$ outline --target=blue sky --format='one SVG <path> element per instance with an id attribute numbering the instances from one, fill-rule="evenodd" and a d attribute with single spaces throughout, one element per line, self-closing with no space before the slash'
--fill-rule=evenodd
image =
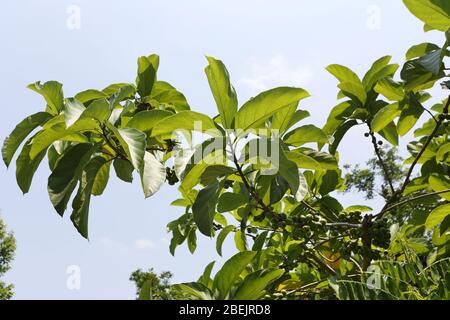
<path id="1" fill-rule="evenodd" d="M 423 33 L 421 23 L 408 12 L 400 0 L 319 0 L 315 1 L 293 0 L 162 1 L 137 0 L 123 1 L 104 1 L 21 0 L 3 2 L 0 17 L 1 57 L 0 61 L 2 104 L 0 122 L 0 137 L 2 141 L 19 121 L 28 115 L 43 109 L 43 102 L 39 96 L 25 88 L 27 84 L 40 80 L 57 80 L 63 83 L 65 95 L 70 96 L 83 89 L 102 88 L 113 82 L 134 82 L 137 56 L 158 53 L 161 57 L 159 78 L 170 82 L 185 94 L 192 108 L 213 116 L 217 112 L 203 71 L 206 64 L 205 55 L 211 55 L 225 62 L 238 92 L 240 104 L 259 91 L 275 86 L 288 85 L 305 87 L 313 96 L 300 104 L 312 113 L 309 121 L 322 126 L 329 111 L 336 103 L 336 81 L 323 69 L 330 63 L 345 64 L 361 74 L 380 56 L 391 54 L 395 62 L 403 62 L 404 53 L 412 45 L 426 41 L 442 43 L 441 34 Z M 30 193 L 24 196 L 16 185 L 13 166 L 8 170 L 0 165 L 0 207 L 3 218 L 16 235 L 18 247 L 13 269 L 6 275 L 6 280 L 15 283 L 16 299 L 133 299 L 134 288 L 128 277 L 133 269 L 153 267 L 158 271 L 169 270 L 175 274 L 175 281 L 188 281 L 198 277 L 206 264 L 213 260 L 220 260 L 214 248 L 215 241 L 201 236 L 196 254 L 191 255 L 184 246 L 178 249 L 175 257 L 170 256 L 168 249 L 169 236 L 165 230 L 166 224 L 182 214 L 182 209 L 168 206 L 177 195 L 176 187 L 164 186 L 158 194 L 145 201 L 138 183 L 129 186 L 113 177 L 104 195 L 93 199 L 90 214 L 90 243 L 76 233 L 67 216 L 61 219 L 51 206 L 46 189 L 48 170 L 45 163 L 35 176 Z M 362 163 L 371 153 L 361 131 L 355 130 L 344 140 L 341 155 L 341 163 Z M 66 268 L 71 265 L 79 265 L 81 273 L 81 290 L 68 290 Z M 80 29 L 68 28 L 71 4 L 80 9 Z M 363 201 L 359 196 L 345 196 L 344 204 L 354 204 Z M 233 254 L 233 245 L 230 240 L 226 243 L 225 256 Z M 381 204 L 373 200 L 372 205 L 376 207 Z"/>

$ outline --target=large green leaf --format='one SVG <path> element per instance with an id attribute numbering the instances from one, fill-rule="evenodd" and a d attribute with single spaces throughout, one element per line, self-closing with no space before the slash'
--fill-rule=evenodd
<path id="1" fill-rule="evenodd" d="M 411 12 L 413 14 L 418 18 L 424 22 L 426 26 L 435 29 L 442 31 L 447 31 L 450 27 L 450 2 L 447 0 L 403 0 L 404 3 Z"/>
<path id="2" fill-rule="evenodd" d="M 325 69 L 338 79 L 341 83 L 348 82 L 358 84 L 362 84 L 362 83 L 359 77 L 352 70 L 347 67 L 340 65 L 336 64 L 332 64 Z"/>
<path id="3" fill-rule="evenodd" d="M 86 109 L 83 104 L 79 101 L 73 98 L 67 98 L 69 99 L 65 99 L 64 108 L 64 120 L 66 124 L 66 127 L 69 127 L 74 124 L 85 110 Z"/>
<path id="4" fill-rule="evenodd" d="M 347 120 L 341 124 L 337 127 L 334 134 L 333 135 L 333 142 L 329 147 L 329 152 L 334 155 L 342 139 L 348 131 L 348 130 L 359 123 L 355 120 Z"/>
<path id="5" fill-rule="evenodd" d="M 398 116 L 400 115 L 401 111 L 399 107 L 399 103 L 393 103 L 379 110 L 375 115 L 371 122 L 371 127 L 374 132 L 378 132 L 382 130 Z"/>
<path id="6" fill-rule="evenodd" d="M 389 63 L 392 57 L 390 56 L 384 56 L 374 62 L 371 67 L 365 75 L 362 81 L 363 84 L 366 92 L 370 91 L 375 84 L 378 80 L 378 76 L 380 73 L 380 71 L 384 69 Z"/>
<path id="7" fill-rule="evenodd" d="M 216 247 L 217 252 L 221 257 L 222 255 L 222 246 L 224 241 L 229 233 L 233 231 L 235 227 L 232 225 L 228 225 L 222 229 L 217 238 Z"/>
<path id="8" fill-rule="evenodd" d="M 242 272 L 251 261 L 252 261 L 256 254 L 256 252 L 250 251 L 244 251 L 236 254 L 224 263 L 223 267 L 218 271 L 214 279 L 214 286 L 218 291 L 218 299 L 225 299 L 229 296 L 231 288 Z"/>
<path id="9" fill-rule="evenodd" d="M 318 152 L 314 150 L 304 148 L 306 149 L 299 149 L 288 152 L 287 155 L 288 159 L 295 162 L 299 168 L 318 170 L 316 169 L 329 170 L 333 170 L 337 169 L 337 162 L 335 158 L 331 155 L 327 153 L 323 152 Z"/>
<path id="10" fill-rule="evenodd" d="M 82 171 L 80 179 L 79 186 L 77 193 L 72 203 L 73 212 L 70 217 L 75 227 L 78 231 L 84 238 L 88 239 L 88 230 L 89 208 L 91 196 L 93 189 L 96 177 L 101 169 L 106 163 L 106 159 L 100 156 L 98 156 L 89 161 Z"/>
<path id="11" fill-rule="evenodd" d="M 143 166 L 145 150 L 146 150 L 146 137 L 145 133 L 133 128 L 122 128 L 118 129 L 109 123 L 107 123 L 107 127 L 111 130 L 119 141 L 127 156 L 136 170 L 141 171 Z"/>
<path id="12" fill-rule="evenodd" d="M 323 130 L 313 125 L 305 125 L 295 129 L 292 131 L 287 133 L 283 139 L 285 143 L 295 146 L 300 146 L 306 143 L 314 142 L 324 144 L 328 142 L 328 137 Z"/>
<path id="13" fill-rule="evenodd" d="M 77 93 L 74 97 L 74 98 L 84 104 L 94 100 L 107 98 L 108 96 L 107 94 L 101 91 L 92 89 L 90 89 Z"/>
<path id="14" fill-rule="evenodd" d="M 374 88 L 375 91 L 381 94 L 391 101 L 400 101 L 404 99 L 405 94 L 403 86 L 400 83 L 396 82 L 391 78 L 386 77 L 378 81 L 375 87 Z"/>
<path id="15" fill-rule="evenodd" d="M 212 236 L 212 229 L 215 213 L 216 215 L 216 205 L 218 197 L 219 187 L 220 187 L 219 182 L 215 182 L 201 190 L 198 194 L 192 208 L 194 222 L 195 222 L 200 232 L 208 236 Z"/>
<path id="16" fill-rule="evenodd" d="M 248 199 L 246 199 L 243 195 L 239 193 L 225 192 L 219 197 L 217 205 L 217 211 L 221 213 L 226 212 L 232 211 L 244 204 L 247 203 Z"/>
<path id="17" fill-rule="evenodd" d="M 64 122 L 60 122 L 49 128 L 44 129 L 37 133 L 32 142 L 30 153 L 30 158 L 33 159 L 44 150 L 48 148 L 55 141 L 63 139 L 68 141 L 81 142 L 88 142 L 87 138 L 70 130 L 66 129 Z"/>
<path id="18" fill-rule="evenodd" d="M 225 128 L 231 128 L 235 113 L 237 112 L 238 101 L 234 87 L 231 85 L 228 72 L 222 61 L 215 59 L 211 57 L 207 57 L 209 65 L 205 69 L 209 84 L 219 111 L 222 123 Z"/>
<path id="19" fill-rule="evenodd" d="M 420 44 L 412 46 L 410 49 L 409 48 L 406 54 L 406 60 L 410 60 L 421 57 L 433 51 L 440 49 L 436 44 L 430 43 L 422 43 Z"/>
<path id="20" fill-rule="evenodd" d="M 147 198 L 151 196 L 160 189 L 166 178 L 166 173 L 165 168 L 162 163 L 157 160 L 154 155 L 149 152 L 145 152 L 144 159 L 143 169 L 141 172 L 141 182 L 145 197 Z"/>
<path id="21" fill-rule="evenodd" d="M 441 223 L 446 217 L 450 215 L 450 204 L 444 204 L 434 209 L 429 215 L 426 220 L 425 225 L 428 230 L 430 230 Z"/>
<path id="22" fill-rule="evenodd" d="M 134 169 L 133 165 L 129 162 L 125 160 L 118 158 L 116 158 L 113 163 L 113 164 L 117 177 L 122 180 L 130 183 L 133 181 L 133 177 L 132 172 L 133 174 Z"/>
<path id="23" fill-rule="evenodd" d="M 240 108 L 235 117 L 235 128 L 245 131 L 252 128 L 254 129 L 260 126 L 269 118 L 276 113 L 309 96 L 309 93 L 300 88 L 284 87 L 279 87 L 264 92 L 260 94 L 248 101 Z"/>
<path id="24" fill-rule="evenodd" d="M 215 151 L 207 155 L 197 163 L 193 164 L 189 171 L 185 171 L 180 188 L 182 190 L 185 192 L 189 192 L 193 188 L 200 182 L 202 176 L 205 171 L 209 166 L 218 165 L 226 165 L 227 161 L 226 156 L 222 150 L 218 150 L 220 151 Z"/>
<path id="25" fill-rule="evenodd" d="M 29 139 L 24 145 L 16 161 L 16 180 L 18 185 L 24 194 L 28 192 L 33 178 L 34 174 L 39 166 L 46 153 L 46 149 L 42 150 L 34 159 L 30 159 L 31 141 L 33 139 Z"/>
<path id="26" fill-rule="evenodd" d="M 160 104 L 170 107 L 174 108 L 176 111 L 180 111 L 189 110 L 190 108 L 185 96 L 175 88 L 167 82 L 161 81 L 156 81 L 153 87 L 152 91 L 151 98 L 155 100 Z"/>
<path id="27" fill-rule="evenodd" d="M 2 155 L 4 163 L 8 167 L 16 151 L 19 146 L 28 135 L 37 127 L 48 121 L 52 117 L 49 113 L 45 112 L 38 112 L 26 118 L 19 123 L 5 140 L 2 149 Z"/>
<path id="28" fill-rule="evenodd" d="M 442 191 L 450 189 L 450 179 L 447 177 L 443 175 L 431 175 L 429 178 L 429 182 L 431 189 L 432 189 L 436 192 Z M 448 201 L 450 201 L 450 193 L 444 193 L 440 194 L 440 196 Z"/>
<path id="29" fill-rule="evenodd" d="M 159 56 L 154 54 L 149 56 L 142 56 L 138 58 L 138 75 L 136 80 L 137 90 L 141 97 L 145 97 L 150 95 L 156 78 L 156 74 L 159 66 Z"/>
<path id="30" fill-rule="evenodd" d="M 296 124 L 300 121 L 310 116 L 310 112 L 303 110 L 296 110 L 297 106 L 297 103 L 294 104 L 277 112 L 272 118 L 271 127 L 273 129 L 279 130 L 280 137 L 290 128 Z"/>
<path id="31" fill-rule="evenodd" d="M 351 101 L 345 101 L 333 107 L 333 108 L 329 114 L 325 125 L 322 130 L 327 134 L 330 135 L 334 134 L 335 130 L 345 121 L 345 117 L 350 116 L 356 108 Z"/>
<path id="32" fill-rule="evenodd" d="M 92 189 L 92 195 L 98 196 L 102 194 L 103 194 L 104 191 L 108 183 L 110 175 L 111 159 L 108 159 L 100 168 L 97 173 L 95 177 Z"/>
<path id="33" fill-rule="evenodd" d="M 149 131 L 154 128 L 157 123 L 161 120 L 170 116 L 174 114 L 168 111 L 160 110 L 150 110 L 148 111 L 144 111 L 140 112 L 133 116 L 129 122 L 127 123 L 126 127 L 134 128 L 139 130 L 145 132 Z"/>
<path id="34" fill-rule="evenodd" d="M 82 174 L 84 168 L 90 160 L 92 156 L 98 149 L 100 145 L 83 144 L 79 144 L 70 148 L 64 153 L 51 174 L 48 179 L 48 190 L 51 201 L 57 212 L 62 216 L 64 212 L 71 195 L 76 185 Z"/>
<path id="35" fill-rule="evenodd" d="M 352 99 L 357 99 L 357 100 L 362 107 L 365 103 L 367 98 L 367 95 L 363 86 L 361 82 L 341 82 L 338 86 L 341 90 L 344 95 Z"/>
<path id="36" fill-rule="evenodd" d="M 156 126 L 152 131 L 152 136 L 156 136 L 172 134 L 176 131 L 181 131 L 186 130 L 190 131 L 194 130 L 196 131 L 205 132 L 212 136 L 220 136 L 221 132 L 217 128 L 213 120 L 209 117 L 201 113 L 196 112 L 192 111 L 182 111 L 169 117 L 165 118 L 158 122 Z"/>
<path id="37" fill-rule="evenodd" d="M 412 96 L 408 105 L 402 109 L 397 125 L 398 135 L 402 136 L 409 132 L 414 126 L 417 122 L 421 115 L 423 114 L 424 110 L 423 106 Z"/>
<path id="38" fill-rule="evenodd" d="M 234 295 L 233 300 L 256 300 L 261 298 L 265 295 L 266 291 L 265 289 L 275 280 L 282 276 L 285 270 L 279 269 L 270 269 L 268 270 L 260 270 L 247 275 L 243 282 L 239 287 Z"/>
<path id="39" fill-rule="evenodd" d="M 53 115 L 59 114 L 64 107 L 63 98 L 62 84 L 58 82 L 54 81 L 49 81 L 42 84 L 38 82 L 28 85 L 28 88 L 38 93 L 43 96 L 47 104 L 47 108 L 49 113 Z"/>

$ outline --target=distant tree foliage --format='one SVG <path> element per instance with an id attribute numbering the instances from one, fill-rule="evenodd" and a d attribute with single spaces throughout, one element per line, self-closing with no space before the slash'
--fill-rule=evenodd
<path id="1" fill-rule="evenodd" d="M 0 216 L 0 300 L 8 300 L 12 298 L 13 294 L 13 290 L 14 286 L 11 284 L 7 284 L 1 280 L 3 276 L 11 267 L 11 263 L 14 257 L 15 252 L 16 248 L 16 242 L 14 236 L 12 232 L 7 232 L 5 223 L 3 221 Z"/>

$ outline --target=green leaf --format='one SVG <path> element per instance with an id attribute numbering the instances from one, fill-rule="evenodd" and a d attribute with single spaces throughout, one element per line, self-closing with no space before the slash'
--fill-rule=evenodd
<path id="1" fill-rule="evenodd" d="M 225 192 L 219 197 L 217 207 L 217 211 L 220 213 L 232 211 L 236 209 L 247 202 L 248 200 L 241 194 L 233 193 L 229 192 Z"/>
<path id="2" fill-rule="evenodd" d="M 262 250 L 263 247 L 265 243 L 267 236 L 269 232 L 267 231 L 263 231 L 265 232 L 260 233 L 254 241 L 254 243 L 252 247 L 252 251 L 258 251 Z"/>
<path id="3" fill-rule="evenodd" d="M 323 152 L 318 152 L 314 150 L 310 149 L 299 149 L 288 152 L 287 155 L 288 159 L 295 162 L 299 168 L 318 170 L 316 169 L 329 170 L 333 170 L 337 169 L 337 162 L 335 158 L 331 155 L 327 153 Z"/>
<path id="4" fill-rule="evenodd" d="M 194 222 L 195 222 L 200 232 L 207 236 L 212 236 L 212 229 L 215 213 L 216 215 L 216 205 L 218 197 L 219 187 L 219 183 L 215 182 L 201 190 L 198 194 L 192 208 Z"/>
<path id="5" fill-rule="evenodd" d="M 130 183 L 133 181 L 133 177 L 132 172 L 133 174 L 134 169 L 133 165 L 129 162 L 125 160 L 117 158 L 113 161 L 113 164 L 116 174 L 117 177 L 122 180 Z"/>
<path id="6" fill-rule="evenodd" d="M 16 151 L 25 138 L 37 127 L 43 124 L 53 117 L 49 113 L 43 112 L 38 112 L 26 118 L 19 123 L 5 140 L 2 149 L 2 155 L 4 163 L 8 167 Z"/>
<path id="7" fill-rule="evenodd" d="M 271 124 L 272 129 L 276 129 L 280 131 L 279 132 L 280 136 L 284 134 L 291 126 L 297 108 L 297 103 L 295 103 L 290 106 L 281 110 L 274 115 L 272 119 Z M 303 118 L 299 119 L 295 119 L 295 120 L 299 120 L 295 122 L 297 122 L 304 118 L 308 116 L 309 116 L 309 112 L 301 110 L 298 110 L 302 112 L 301 117 Z"/>
<path id="8" fill-rule="evenodd" d="M 446 143 L 441 146 L 436 154 L 436 161 L 438 162 L 442 162 L 446 159 L 447 155 L 450 151 L 450 143 Z"/>
<path id="9" fill-rule="evenodd" d="M 213 120 L 209 117 L 201 113 L 196 112 L 192 111 L 183 111 L 165 118 L 158 122 L 156 126 L 152 131 L 151 135 L 155 137 L 162 135 L 173 134 L 174 132 L 179 130 L 198 131 L 206 133 L 212 136 L 222 136 L 221 132 L 217 128 Z"/>
<path id="10" fill-rule="evenodd" d="M 413 46 L 407 51 L 406 56 L 406 60 L 410 60 L 421 57 L 429 53 L 430 52 L 440 49 L 436 44 L 430 43 L 423 43 Z"/>
<path id="11" fill-rule="evenodd" d="M 110 116 L 111 112 L 110 110 L 109 103 L 106 99 L 100 99 L 93 101 L 83 112 L 79 117 L 79 121 L 80 121 L 84 119 L 93 119 L 97 120 L 102 123 L 106 121 Z M 76 128 L 78 127 L 76 122 L 72 128 Z"/>
<path id="12" fill-rule="evenodd" d="M 197 242 L 196 229 L 194 228 L 192 228 L 189 233 L 187 238 L 188 246 L 189 251 L 193 254 L 195 251 L 197 247 Z"/>
<path id="13" fill-rule="evenodd" d="M 306 143 L 315 142 L 320 144 L 324 144 L 328 142 L 328 137 L 323 130 L 313 125 L 304 125 L 293 130 L 287 133 L 284 138 L 284 142 L 290 145 L 296 146 L 300 146 Z"/>
<path id="14" fill-rule="evenodd" d="M 345 134 L 347 133 L 349 129 L 358 124 L 359 123 L 355 120 L 347 120 L 347 121 L 338 126 L 333 136 L 333 142 L 329 147 L 329 151 L 331 154 L 335 154 L 340 143 Z"/>
<path id="15" fill-rule="evenodd" d="M 32 142 L 30 153 L 30 160 L 34 159 L 41 151 L 46 149 L 54 142 L 58 140 L 62 139 L 70 141 L 84 142 L 88 142 L 87 138 L 83 136 L 78 134 L 74 134 L 74 132 L 66 129 L 65 124 L 60 122 L 49 128 L 42 130 L 36 134 Z"/>
<path id="16" fill-rule="evenodd" d="M 107 127 L 111 130 L 119 141 L 127 156 L 130 160 L 136 170 L 140 172 L 143 166 L 144 162 L 144 157 L 146 146 L 146 137 L 145 133 L 133 128 L 123 128 L 117 129 L 111 123 L 106 123 Z"/>
<path id="17" fill-rule="evenodd" d="M 342 82 L 337 86 L 340 88 L 344 95 L 352 99 L 356 99 L 360 102 L 362 107 L 365 103 L 367 98 L 367 95 L 363 86 L 361 82 Z"/>
<path id="18" fill-rule="evenodd" d="M 265 289 L 274 281 L 280 277 L 284 274 L 284 270 L 280 269 L 270 269 L 266 270 L 260 270 L 247 275 L 243 282 L 239 287 L 234 295 L 233 300 L 257 300 L 263 297 L 266 293 Z"/>
<path id="19" fill-rule="evenodd" d="M 208 288 L 211 281 L 211 273 L 213 268 L 215 264 L 215 261 L 213 261 L 206 266 L 202 275 L 199 279 L 199 282 Z"/>
<path id="20" fill-rule="evenodd" d="M 235 128 L 245 131 L 252 128 L 257 128 L 263 124 L 266 120 L 276 113 L 309 96 L 309 93 L 302 89 L 289 87 L 279 87 L 261 93 L 248 101 L 240 108 L 235 117 Z"/>
<path id="21" fill-rule="evenodd" d="M 209 154 L 202 159 L 199 163 L 195 163 L 189 171 L 184 173 L 184 176 L 181 184 L 180 189 L 186 192 L 190 192 L 191 189 L 197 185 L 206 169 L 212 165 L 226 165 L 226 157 L 223 151 L 219 150 L 220 151 L 215 151 Z"/>
<path id="22" fill-rule="evenodd" d="M 391 78 L 386 77 L 378 81 L 374 88 L 376 92 L 381 94 L 388 99 L 392 101 L 400 101 L 404 99 L 405 94 L 404 90 L 403 85 L 397 82 L 396 82 Z"/>
<path id="23" fill-rule="evenodd" d="M 385 128 L 379 132 L 380 135 L 390 143 L 396 146 L 398 145 L 398 135 L 396 126 L 394 122 L 390 122 Z"/>
<path id="24" fill-rule="evenodd" d="M 221 257 L 222 255 L 222 246 L 224 241 L 229 233 L 234 230 L 235 227 L 233 225 L 229 225 L 222 229 L 217 238 L 216 247 L 217 252 Z"/>
<path id="25" fill-rule="evenodd" d="M 163 119 L 173 115 L 173 113 L 168 111 L 160 110 L 152 110 L 148 111 L 144 111 L 140 112 L 133 116 L 129 122 L 127 123 L 126 127 L 133 128 L 137 129 L 143 132 L 147 132 L 154 128 L 157 123 Z"/>
<path id="26" fill-rule="evenodd" d="M 146 280 L 142 285 L 139 291 L 139 295 L 138 300 L 143 300 L 147 301 L 152 300 L 152 295 L 153 285 L 151 280 Z"/>
<path id="27" fill-rule="evenodd" d="M 111 161 L 107 160 L 100 168 L 97 173 L 95 177 L 92 189 L 92 194 L 96 196 L 103 194 L 109 180 L 110 173 Z"/>
<path id="28" fill-rule="evenodd" d="M 86 109 L 83 104 L 79 101 L 73 98 L 67 98 L 69 99 L 65 99 L 64 115 L 64 119 L 67 128 L 74 124 L 85 110 Z"/>
<path id="29" fill-rule="evenodd" d="M 57 212 L 62 216 L 66 208 L 71 195 L 76 185 L 82 174 L 84 168 L 90 160 L 92 155 L 98 150 L 99 145 L 83 144 L 79 144 L 72 147 L 66 151 L 58 162 L 54 170 L 48 178 L 48 190 L 51 201 Z"/>
<path id="30" fill-rule="evenodd" d="M 428 53 L 415 61 L 415 62 L 419 64 L 426 70 L 430 72 L 435 76 L 437 76 L 441 70 L 443 56 L 442 58 L 442 49 L 439 49 Z"/>
<path id="31" fill-rule="evenodd" d="M 177 111 L 182 111 L 189 110 L 190 108 L 185 96 L 171 85 L 169 83 L 162 81 L 156 81 L 153 87 L 151 97 L 152 99 L 157 100 L 159 104 L 174 108 Z"/>
<path id="32" fill-rule="evenodd" d="M 230 82 L 228 71 L 222 61 L 210 57 L 206 57 L 209 64 L 205 69 L 209 84 L 219 111 L 221 121 L 225 128 L 231 128 L 237 109 L 238 102 L 235 90 Z"/>
<path id="33" fill-rule="evenodd" d="M 374 132 L 378 132 L 382 130 L 383 129 L 399 115 L 400 115 L 401 111 L 399 107 L 399 103 L 393 103 L 379 110 L 375 115 L 371 122 L 371 128 Z"/>
<path id="34" fill-rule="evenodd" d="M 105 158 L 98 156 L 90 161 L 84 168 L 82 171 L 80 179 L 79 188 L 77 193 L 72 203 L 73 211 L 70 218 L 73 224 L 78 231 L 84 238 L 88 239 L 88 230 L 89 208 L 91 196 L 93 189 L 96 177 L 103 166 L 107 163 Z"/>
<path id="35" fill-rule="evenodd" d="M 447 177 L 443 175 L 431 175 L 429 178 L 429 182 L 431 189 L 437 192 L 446 190 L 450 190 L 450 179 Z M 450 193 L 443 193 L 439 195 L 439 196 L 447 200 L 448 201 L 450 201 Z"/>
<path id="36" fill-rule="evenodd" d="M 53 115 L 57 115 L 64 107 L 63 98 L 62 84 L 58 82 L 54 81 L 49 81 L 42 84 L 39 81 L 26 87 L 34 91 L 43 96 L 47 104 L 48 112 Z"/>
<path id="37" fill-rule="evenodd" d="M 349 101 L 345 101 L 333 107 L 328 117 L 327 121 L 323 129 L 326 134 L 330 135 L 334 134 L 335 130 L 345 121 L 345 117 L 347 117 L 351 115 L 355 109 L 355 106 Z"/>
<path id="38" fill-rule="evenodd" d="M 447 31 L 450 27 L 450 3 L 446 0 L 402 0 L 406 6 L 411 12 L 415 16 L 426 24 L 426 26 L 442 31 Z"/>
<path id="39" fill-rule="evenodd" d="M 242 252 L 247 250 L 247 245 L 245 233 L 240 230 L 237 230 L 235 233 L 234 238 L 235 244 L 238 251 Z"/>
<path id="40" fill-rule="evenodd" d="M 39 166 L 46 153 L 46 149 L 42 150 L 34 159 L 30 159 L 31 143 L 32 139 L 29 139 L 24 145 L 16 161 L 16 179 L 17 183 L 21 190 L 24 194 L 28 193 L 34 174 Z"/>
<path id="41" fill-rule="evenodd" d="M 108 96 L 107 94 L 101 91 L 92 89 L 90 89 L 77 93 L 74 97 L 74 98 L 82 103 L 87 105 L 87 103 L 94 100 L 107 98 Z"/>
<path id="42" fill-rule="evenodd" d="M 142 98 L 150 95 L 156 78 L 156 74 L 159 66 L 159 56 L 154 54 L 147 57 L 146 56 L 142 56 L 138 58 L 138 75 L 136 80 L 137 90 L 139 94 Z"/>
<path id="43" fill-rule="evenodd" d="M 338 79 L 341 83 L 348 82 L 358 84 L 362 84 L 362 83 L 359 77 L 350 69 L 344 66 L 336 64 L 332 64 L 325 69 Z"/>
<path id="44" fill-rule="evenodd" d="M 279 162 L 278 171 L 280 175 L 287 181 L 291 190 L 292 195 L 296 195 L 296 194 L 299 189 L 299 183 L 300 185 L 299 176 L 299 171 L 297 166 L 294 161 L 289 160 L 285 151 L 280 148 L 279 157 Z"/>
<path id="45" fill-rule="evenodd" d="M 369 70 L 365 75 L 362 81 L 364 87 L 366 92 L 369 92 L 378 80 L 379 79 L 378 77 L 381 71 L 387 66 L 390 61 L 392 57 L 390 56 L 384 56 L 374 62 Z"/>
<path id="46" fill-rule="evenodd" d="M 429 215 L 426 220 L 425 225 L 426 229 L 429 230 L 433 229 L 434 227 L 438 225 L 449 215 L 450 215 L 450 204 L 444 204 L 434 209 Z"/>
<path id="47" fill-rule="evenodd" d="M 162 163 L 157 160 L 154 155 L 149 152 L 145 152 L 143 163 L 143 168 L 141 172 L 141 182 L 145 197 L 146 198 L 151 196 L 160 189 L 166 178 L 166 173 L 165 168 Z"/>
<path id="48" fill-rule="evenodd" d="M 247 265 L 252 261 L 256 254 L 256 252 L 250 251 L 245 251 L 236 254 L 224 263 L 223 267 L 218 271 L 214 279 L 214 286 L 218 291 L 218 299 L 224 300 L 229 296 L 231 289 L 233 285 Z"/>
<path id="49" fill-rule="evenodd" d="M 412 97 L 408 105 L 402 109 L 398 122 L 397 126 L 398 134 L 402 136 L 409 132 L 414 126 L 417 122 L 421 115 L 423 114 L 424 110 L 423 106 L 416 99 Z"/>

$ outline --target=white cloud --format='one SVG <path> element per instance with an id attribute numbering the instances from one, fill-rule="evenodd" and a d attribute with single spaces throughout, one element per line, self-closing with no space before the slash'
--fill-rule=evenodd
<path id="1" fill-rule="evenodd" d="M 148 239 L 139 239 L 134 242 L 135 249 L 136 248 L 140 250 L 145 250 L 152 249 L 155 245 L 156 244 L 152 241 Z"/>
<path id="2" fill-rule="evenodd" d="M 237 85 L 239 86 L 248 88 L 252 94 L 255 94 L 273 87 L 282 86 L 294 86 L 301 87 L 308 84 L 312 76 L 312 71 L 310 65 L 296 65 L 291 63 L 282 55 L 277 55 L 267 60 L 252 59 L 250 67 L 250 75 L 242 78 L 238 80 Z"/>

